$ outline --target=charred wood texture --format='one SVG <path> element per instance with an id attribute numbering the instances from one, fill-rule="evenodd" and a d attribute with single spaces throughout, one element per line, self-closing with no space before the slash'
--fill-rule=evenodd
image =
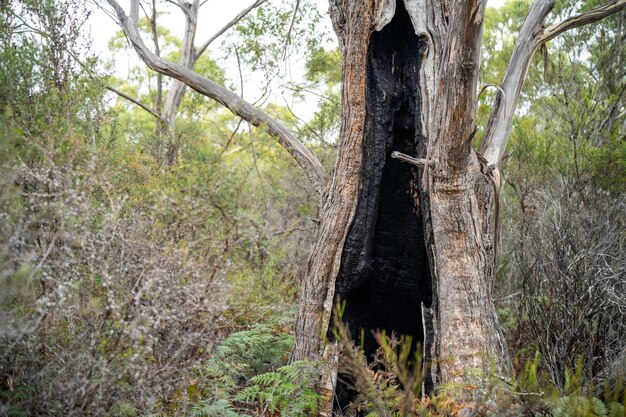
<path id="1" fill-rule="evenodd" d="M 413 351 L 423 342 L 423 326 L 421 320 L 421 302 L 430 305 L 431 295 L 431 280 L 424 238 L 424 230 L 420 204 L 420 181 L 422 169 L 391 157 L 393 151 L 422 158 L 426 156 L 426 141 L 420 125 L 419 68 L 425 42 L 416 35 L 404 6 L 400 2 L 393 20 L 380 31 L 372 33 L 367 54 L 366 120 L 362 167 L 356 211 L 344 245 L 339 272 L 336 283 L 336 297 L 346 302 L 343 320 L 348 324 L 353 340 L 363 343 L 365 354 L 371 358 L 378 347 L 372 332 L 379 330 L 412 337 Z M 347 395 L 338 395 L 344 401 Z"/>

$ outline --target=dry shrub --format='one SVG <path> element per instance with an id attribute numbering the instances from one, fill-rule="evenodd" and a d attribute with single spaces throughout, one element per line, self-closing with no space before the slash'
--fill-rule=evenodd
<path id="1" fill-rule="evenodd" d="M 548 378 L 560 392 L 572 390 L 588 383 L 599 374 L 607 374 L 608 368 L 622 360 L 626 347 L 626 290 L 625 225 L 626 195 L 614 196 L 597 189 L 576 192 L 547 192 L 535 194 L 533 199 L 536 209 L 536 217 L 526 223 L 516 243 L 517 248 L 513 256 L 513 279 L 520 283 L 522 292 L 518 306 L 517 322 L 511 335 L 523 355 L 533 356 L 535 348 L 540 354 L 540 366 L 546 370 Z"/>
<path id="2" fill-rule="evenodd" d="M 294 218 L 304 196 L 295 191 L 283 206 L 273 205 L 272 187 L 264 194 L 245 168 L 227 168 L 208 143 L 200 143 L 191 151 L 198 160 L 187 159 L 170 172 L 160 172 L 133 147 L 118 145 L 114 150 L 90 144 L 65 132 L 24 133 L 18 130 L 5 136 L 6 143 L 17 143 L 15 153 L 9 146 L 3 159 L 0 206 L 0 287 L 0 413 L 36 415 L 134 415 L 152 413 L 179 415 L 188 408 L 187 380 L 194 377 L 194 370 L 209 356 L 211 349 L 227 335 L 263 320 L 280 320 L 286 328 L 295 300 L 295 285 L 311 235 L 312 223 Z"/>
<path id="3" fill-rule="evenodd" d="M 196 256 L 169 231 L 158 225 L 158 213 L 128 211 L 124 198 L 113 193 L 113 186 L 92 155 L 86 154 L 91 160 L 78 170 L 75 164 L 60 166 L 53 163 L 31 168 L 23 164 L 14 172 L 20 195 L 3 201 L 2 252 L 4 263 L 2 274 L 2 324 L 0 335 L 2 375 L 10 382 L 8 397 L 33 415 L 101 415 L 116 403 L 126 401 L 141 409 L 158 409 L 166 405 L 184 372 L 198 357 L 199 352 L 211 347 L 215 336 L 211 329 L 226 306 L 223 300 L 223 275 L 215 273 L 216 266 L 213 260 Z"/>

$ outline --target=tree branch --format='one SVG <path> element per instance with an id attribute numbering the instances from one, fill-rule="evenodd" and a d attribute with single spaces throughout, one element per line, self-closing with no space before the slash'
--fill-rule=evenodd
<path id="1" fill-rule="evenodd" d="M 186 68 L 193 69 L 197 59 L 195 52 L 194 45 L 197 26 L 199 7 L 199 1 L 195 0 L 192 4 L 185 5 L 181 3 L 181 8 L 185 13 L 185 30 L 182 45 L 182 55 L 180 64 Z M 171 132 L 173 129 L 176 116 L 186 90 L 186 84 L 175 79 L 170 88 L 166 97 L 163 115 Z"/>
<path id="2" fill-rule="evenodd" d="M 160 113 L 137 99 L 120 91 L 113 87 L 107 85 L 103 87 L 138 106 L 159 120 L 165 122 L 163 118 Z M 89 67 L 83 62 L 74 54 L 70 51 L 68 51 L 69 55 L 78 63 L 93 81 L 98 85 L 100 85 L 100 81 L 98 79 L 93 73 Z"/>
<path id="3" fill-rule="evenodd" d="M 160 121 L 165 122 L 161 115 L 155 110 L 138 100 L 110 86 L 106 86 L 106 89 L 129 101 L 145 110 L 145 111 L 149 113 Z"/>
<path id="4" fill-rule="evenodd" d="M 131 0 L 130 11 L 130 19 L 133 25 L 135 25 L 138 23 L 139 11 L 139 1 L 137 0 Z"/>
<path id="5" fill-rule="evenodd" d="M 605 5 L 579 15 L 569 18 L 558 24 L 552 25 L 546 28 L 542 27 L 544 19 L 554 6 L 555 0 L 535 0 L 532 5 L 521 29 L 503 79 L 501 87 L 502 92 L 497 96 L 487 127 L 482 153 L 489 165 L 498 165 L 504 153 L 512 127 L 513 116 L 525 78 L 535 52 L 539 46 L 570 29 L 595 22 L 626 7 L 626 0 L 614 0 Z"/>
<path id="6" fill-rule="evenodd" d="M 291 36 L 296 20 L 300 4 L 300 0 L 296 0 L 296 2 L 295 6 L 290 25 L 288 29 L 283 48 L 282 58 L 283 60 L 286 58 L 287 54 L 288 45 L 290 41 Z"/>
<path id="7" fill-rule="evenodd" d="M 501 85 L 501 92 L 497 95 L 487 127 L 482 152 L 489 165 L 497 165 L 501 159 L 512 128 L 512 120 L 521 89 L 533 56 L 538 46 L 537 35 L 541 30 L 543 21 L 554 6 L 554 0 L 535 0 L 532 5 L 518 36 Z"/>
<path id="8" fill-rule="evenodd" d="M 626 6 L 626 0 L 613 0 L 613 1 L 605 5 L 569 18 L 557 24 L 554 24 L 544 29 L 538 40 L 539 44 L 547 42 L 564 32 L 571 29 L 596 22 L 604 18 L 625 8 Z"/>
<path id="9" fill-rule="evenodd" d="M 233 26 L 243 19 L 246 15 L 259 6 L 268 1 L 269 0 L 257 0 L 247 8 L 243 10 L 217 32 L 201 46 L 198 49 L 196 53 L 196 59 L 200 57 L 204 53 L 208 47 L 213 42 Z"/>
<path id="10" fill-rule="evenodd" d="M 155 49 L 155 53 L 158 57 L 161 55 L 158 35 L 157 26 L 157 19 L 156 0 L 152 0 L 152 11 L 150 21 L 151 32 Z M 162 114 L 163 81 L 163 77 L 162 74 L 157 74 L 157 94 L 155 102 L 156 111 L 160 114 Z M 161 127 L 158 123 L 156 129 L 158 137 L 161 130 Z"/>
<path id="11" fill-rule="evenodd" d="M 423 158 L 415 158 L 397 151 L 393 151 L 391 154 L 391 158 L 397 159 L 403 162 L 411 164 L 416 166 L 423 167 L 429 165 L 431 168 L 434 167 L 434 162 L 429 162 Z"/>
<path id="12" fill-rule="evenodd" d="M 165 0 L 166 3 L 168 3 L 172 4 L 177 7 L 183 11 L 183 13 L 189 17 L 189 11 L 188 9 L 183 2 L 171 0 Z"/>
<path id="13" fill-rule="evenodd" d="M 327 175 L 324 168 L 314 154 L 301 143 L 280 123 L 268 114 L 257 108 L 222 86 L 182 65 L 170 62 L 157 56 L 145 46 L 137 27 L 136 21 L 129 20 L 123 9 L 116 0 L 107 0 L 116 13 L 124 32 L 140 58 L 146 65 L 155 71 L 179 80 L 198 92 L 222 104 L 235 114 L 255 126 L 263 128 L 281 144 L 294 158 L 305 171 L 309 179 L 315 187 L 319 195 L 322 195 L 327 182 Z M 131 7 L 137 4 L 138 0 L 132 0 Z"/>

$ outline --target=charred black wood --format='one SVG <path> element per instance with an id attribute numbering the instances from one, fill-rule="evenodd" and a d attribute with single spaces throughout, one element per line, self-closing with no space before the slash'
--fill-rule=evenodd
<path id="1" fill-rule="evenodd" d="M 421 307 L 422 302 L 428 307 L 431 303 L 431 279 L 424 239 L 424 228 L 420 205 L 420 182 L 422 167 L 393 158 L 398 154 L 415 155 L 417 160 L 425 160 L 427 143 L 420 126 L 419 71 L 424 43 L 415 33 L 402 2 L 398 2 L 396 14 L 392 21 L 380 31 L 372 34 L 368 51 L 367 108 L 366 136 L 364 141 L 362 177 L 355 216 L 347 235 L 342 255 L 341 266 L 336 283 L 336 296 L 347 303 L 342 320 L 349 326 L 353 340 L 362 345 L 367 356 L 371 359 L 378 347 L 372 332 L 379 330 L 412 337 L 412 347 L 415 352 L 424 340 Z M 345 387 L 338 387 L 337 393 L 340 405 L 345 406 L 352 396 Z"/>

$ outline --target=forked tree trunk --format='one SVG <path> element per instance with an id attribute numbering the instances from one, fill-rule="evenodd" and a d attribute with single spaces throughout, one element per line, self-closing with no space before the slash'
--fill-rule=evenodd
<path id="1" fill-rule="evenodd" d="M 322 202 L 319 229 L 301 294 L 293 359 L 326 357 L 329 375 L 325 375 L 326 395 L 332 396 L 334 343 L 326 343 L 333 304 L 340 298 L 346 300 L 345 318 L 356 336 L 362 327 L 367 335 L 371 329 L 384 328 L 411 335 L 421 343 L 434 337 L 434 345 L 426 344 L 426 356 L 439 358 L 432 368 L 435 383 L 476 383 L 467 368 L 507 376 L 509 372 L 508 355 L 493 305 L 491 292 L 494 278 L 494 242 L 492 222 L 493 184 L 470 146 L 473 135 L 484 6 L 480 0 L 451 2 L 408 0 L 370 2 L 331 2 L 331 15 L 344 55 L 342 124 L 339 157 L 330 186 Z M 393 150 L 427 161 L 419 167 L 391 158 Z M 424 335 L 422 317 L 432 317 L 434 333 Z M 365 340 L 365 350 L 376 348 Z"/>

